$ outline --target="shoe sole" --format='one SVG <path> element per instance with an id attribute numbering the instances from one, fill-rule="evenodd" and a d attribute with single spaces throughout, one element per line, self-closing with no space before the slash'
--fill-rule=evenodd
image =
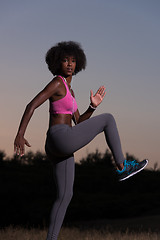
<path id="1" fill-rule="evenodd" d="M 123 181 L 133 176 L 141 171 L 145 168 L 148 163 L 148 161 L 149 160 L 145 159 L 146 160 L 146 164 L 140 169 L 133 173 L 124 178 L 119 180 L 119 181 Z"/>

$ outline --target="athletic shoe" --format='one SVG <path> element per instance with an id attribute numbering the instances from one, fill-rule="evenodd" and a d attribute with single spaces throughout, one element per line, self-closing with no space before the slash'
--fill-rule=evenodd
<path id="1" fill-rule="evenodd" d="M 121 170 L 116 170 L 119 180 L 120 181 L 126 180 L 127 179 L 134 175 L 143 170 L 148 163 L 148 160 L 146 159 L 140 162 L 138 162 L 135 160 L 131 161 L 127 160 L 124 161 L 124 168 Z"/>

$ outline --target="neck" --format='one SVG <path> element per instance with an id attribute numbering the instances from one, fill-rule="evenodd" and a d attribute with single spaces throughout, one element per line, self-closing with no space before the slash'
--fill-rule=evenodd
<path id="1" fill-rule="evenodd" d="M 72 78 L 72 74 L 71 76 L 65 77 L 69 85 L 71 85 Z"/>
<path id="2" fill-rule="evenodd" d="M 70 76 L 60 75 L 65 78 L 69 87 L 70 89 L 71 87 L 72 75 Z"/>

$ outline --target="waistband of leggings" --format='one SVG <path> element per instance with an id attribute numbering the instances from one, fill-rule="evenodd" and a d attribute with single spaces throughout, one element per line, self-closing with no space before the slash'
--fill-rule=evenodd
<path id="1" fill-rule="evenodd" d="M 52 132 L 52 133 L 57 131 L 60 130 L 68 129 L 69 127 L 69 129 L 72 128 L 72 127 L 66 124 L 57 124 L 52 126 L 48 129 L 47 133 Z"/>

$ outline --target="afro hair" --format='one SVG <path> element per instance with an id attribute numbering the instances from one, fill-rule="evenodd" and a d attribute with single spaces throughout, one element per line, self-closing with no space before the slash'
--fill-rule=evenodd
<path id="1" fill-rule="evenodd" d="M 87 63 L 85 54 L 79 43 L 71 41 L 67 41 L 69 42 L 63 41 L 65 42 L 60 42 L 58 43 L 54 46 L 50 48 L 46 54 L 46 58 L 45 59 L 49 69 L 53 75 L 59 75 L 61 70 L 61 63 L 64 57 L 69 56 L 74 56 L 76 60 L 76 66 L 74 74 L 76 74 L 82 70 L 84 70 L 86 67 L 86 63 Z"/>

